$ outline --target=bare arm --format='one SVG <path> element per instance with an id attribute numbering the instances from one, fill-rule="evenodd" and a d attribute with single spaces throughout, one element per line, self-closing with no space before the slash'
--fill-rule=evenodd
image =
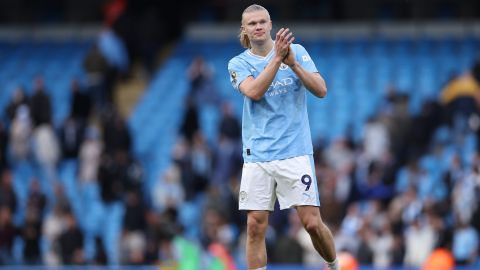
<path id="1" fill-rule="evenodd" d="M 304 69 L 303 68 L 297 61 L 294 65 L 290 66 L 290 67 L 300 79 L 304 85 L 311 93 L 320 98 L 321 98 L 325 97 L 327 93 L 327 89 L 325 81 L 321 75 L 319 73 L 315 72 L 309 72 Z"/>
<path id="2" fill-rule="evenodd" d="M 260 100 L 263 96 L 270 86 L 281 64 L 281 59 L 274 57 L 269 63 L 264 70 L 260 73 L 258 77 L 254 78 L 251 76 L 247 77 L 240 85 L 239 88 L 242 93 L 248 97 L 254 100 Z"/>
<path id="3" fill-rule="evenodd" d="M 289 29 L 282 29 L 277 32 L 275 46 L 275 55 L 262 72 L 255 79 L 251 76 L 247 77 L 240 85 L 239 88 L 242 93 L 248 97 L 254 100 L 260 100 L 263 96 L 270 86 L 282 62 L 282 59 L 287 55 L 289 46 L 293 42 L 293 38 L 289 32 Z"/>
<path id="4" fill-rule="evenodd" d="M 327 93 L 327 89 L 325 81 L 319 73 L 315 72 L 310 72 L 305 70 L 296 59 L 293 51 L 289 48 L 288 53 L 283 62 L 289 66 L 292 70 L 299 78 L 303 84 L 311 93 L 320 98 L 325 97 Z"/>

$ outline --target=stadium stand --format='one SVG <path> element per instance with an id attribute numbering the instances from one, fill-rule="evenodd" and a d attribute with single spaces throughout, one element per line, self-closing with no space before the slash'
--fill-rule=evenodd
<path id="1" fill-rule="evenodd" d="M 320 187 L 327 221 L 335 228 L 337 246 L 355 255 L 365 270 L 376 267 L 418 268 L 438 244 L 448 245 L 458 264 L 470 270 L 479 267 L 478 249 L 479 209 L 475 194 L 478 144 L 474 118 L 459 118 L 451 123 L 436 119 L 429 104 L 436 104 L 442 90 L 451 80 L 471 69 L 480 46 L 480 38 L 471 33 L 451 36 L 359 36 L 300 39 L 315 60 L 330 87 L 326 100 L 318 100 L 309 95 L 309 114 L 313 137 L 316 142 L 317 173 L 325 180 Z M 32 183 L 37 177 L 46 201 L 40 222 L 46 227 L 62 197 L 66 198 L 82 236 L 83 258 L 53 258 L 49 255 L 61 241 L 60 232 L 53 238 L 45 231 L 39 234 L 41 254 L 32 263 L 57 264 L 101 264 L 98 254 L 104 248 L 107 264 L 157 264 L 168 270 L 174 260 L 190 264 L 193 269 L 201 269 L 203 263 L 215 268 L 209 248 L 215 243 L 222 243 L 241 270 L 244 264 L 242 251 L 243 217 L 235 211 L 240 159 L 230 152 L 238 146 L 238 138 L 225 139 L 220 122 L 225 116 L 221 109 L 224 103 L 232 104 L 234 116 L 240 120 L 243 97 L 231 87 L 225 61 L 243 50 L 235 40 L 199 40 L 187 37 L 178 44 L 172 54 L 152 76 L 148 86 L 127 122 L 127 130 L 131 135 L 131 156 L 140 166 L 140 177 L 135 178 L 135 166 L 129 163 L 126 175 L 139 181 L 140 203 L 135 203 L 135 184 L 126 180 L 120 193 L 109 200 L 106 191 L 116 192 L 115 185 L 109 186 L 102 179 L 124 176 L 109 175 L 108 164 L 99 161 L 97 179 L 84 179 L 79 175 L 82 159 L 60 157 L 52 173 L 33 156 L 17 159 L 7 150 L 13 190 L 18 202 L 12 209 L 13 225 L 24 229 L 31 215 Z M 72 109 L 71 80 L 77 78 L 83 83 L 86 77 L 83 62 L 94 40 L 41 41 L 25 39 L 18 41 L 0 41 L 0 110 L 6 134 L 10 134 L 13 124 L 6 111 L 15 89 L 23 85 L 28 98 L 34 94 L 32 83 L 39 74 L 44 78 L 46 92 L 52 103 L 52 128 L 59 134 Z M 274 215 L 268 241 L 273 258 L 277 258 L 275 246 L 286 235 L 289 241 L 302 245 L 304 266 L 284 266 L 281 260 L 273 261 L 272 269 L 302 269 L 323 265 L 318 260 L 308 261 L 308 245 L 301 242 L 302 234 L 295 230 L 295 221 L 286 213 Z M 24 251 L 29 239 L 20 232 L 13 245 L 10 261 L 5 260 L 5 248 L 0 258 L 2 263 L 27 264 L 29 260 Z M 209 75 L 196 91 L 188 73 L 191 62 L 200 55 L 205 59 Z M 192 97 L 198 123 L 191 137 L 182 129 L 189 114 L 185 103 Z M 359 254 L 364 240 L 390 250 L 392 255 L 386 255 L 369 245 L 370 255 Z M 108 133 L 102 124 L 87 127 L 92 140 Z M 413 255 L 409 247 L 416 244 L 415 238 L 426 237 L 424 248 Z M 396 129 L 404 120 L 410 124 L 408 135 Z M 101 123 L 103 114 L 108 112 L 96 112 L 92 122 Z M 7 191 L 8 176 L 6 172 L 2 176 L 2 190 Z M 121 153 L 113 151 L 113 163 L 122 161 Z M 377 142 L 386 147 L 387 152 L 377 153 Z M 426 135 L 419 131 L 428 126 L 433 128 Z M 405 146 L 405 139 L 411 139 L 412 146 Z M 350 167 L 348 173 L 343 172 L 345 163 Z M 395 212 L 399 220 L 387 216 Z M 135 249 L 143 251 L 141 255 L 134 254 Z M 149 244 L 159 249 L 151 252 Z"/>

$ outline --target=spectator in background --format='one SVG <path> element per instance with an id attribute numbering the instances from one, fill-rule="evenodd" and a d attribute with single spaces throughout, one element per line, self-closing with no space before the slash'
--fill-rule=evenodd
<path id="1" fill-rule="evenodd" d="M 14 239 L 17 233 L 17 230 L 13 223 L 12 218 L 12 210 L 8 206 L 0 204 L 0 266 L 5 265 L 11 265 L 14 261 L 12 255 L 13 250 L 12 250 Z"/>
<path id="2" fill-rule="evenodd" d="M 211 67 L 207 64 L 202 56 L 196 56 L 193 60 L 188 69 L 188 77 L 190 81 L 190 96 L 192 96 L 197 104 L 207 104 L 218 105 L 220 102 L 220 98 L 217 91 L 213 78 L 213 71 Z"/>
<path id="3" fill-rule="evenodd" d="M 136 160 L 132 159 L 129 155 L 127 151 L 123 150 L 119 150 L 114 153 L 113 158 L 114 158 L 116 179 L 122 187 L 122 190 L 132 190 L 137 191 L 141 190 L 142 186 L 142 181 L 143 171 L 141 167 Z"/>
<path id="4" fill-rule="evenodd" d="M 183 119 L 183 121 L 180 128 L 180 133 L 185 137 L 187 141 L 191 144 L 193 139 L 194 134 L 199 130 L 199 114 L 197 105 L 195 101 L 192 97 L 188 96 L 187 95 L 186 102 L 185 100 L 186 106 L 185 113 Z"/>
<path id="5" fill-rule="evenodd" d="M 175 236 L 175 232 L 171 230 L 170 224 L 162 224 L 162 228 L 159 234 L 158 241 L 158 263 L 162 269 L 163 267 L 167 268 L 177 264 L 179 258 L 178 250 L 174 242 Z"/>
<path id="6" fill-rule="evenodd" d="M 105 145 L 105 153 L 112 155 L 119 151 L 125 151 L 129 156 L 131 149 L 131 143 L 132 141 L 130 131 L 125 121 L 116 109 L 111 109 L 113 110 L 106 111 L 102 117 L 102 121 L 103 141 Z"/>
<path id="7" fill-rule="evenodd" d="M 47 216 L 43 219 L 42 230 L 42 234 L 47 245 L 47 249 L 44 254 L 44 261 L 48 266 L 61 265 L 61 260 L 58 245 L 58 238 L 63 232 L 66 228 L 66 222 L 64 216 L 69 210 L 65 209 L 61 202 L 56 202 L 53 207 L 52 211 L 46 215 Z"/>
<path id="8" fill-rule="evenodd" d="M 63 215 L 64 214 L 70 212 L 72 208 L 71 209 L 71 204 L 65 192 L 64 185 L 59 182 L 55 182 L 53 189 L 54 189 L 54 198 L 53 202 L 52 202 L 55 207 L 59 207 Z"/>
<path id="9" fill-rule="evenodd" d="M 61 258 L 62 264 L 69 265 L 80 265 L 85 263 L 84 244 L 84 237 L 82 231 L 78 228 L 77 223 L 75 216 L 71 213 L 67 213 L 64 217 L 66 226 L 65 229 L 59 237 L 58 240 L 58 246 Z"/>
<path id="10" fill-rule="evenodd" d="M 39 126 L 43 124 L 50 124 L 52 119 L 52 110 L 50 98 L 47 93 L 43 77 L 37 77 L 34 81 L 33 94 L 30 99 L 30 104 L 31 114 L 33 121 L 35 127 Z"/>
<path id="11" fill-rule="evenodd" d="M 129 56 L 126 49 L 125 45 L 122 39 L 116 34 L 112 28 L 105 27 L 107 28 L 102 29 L 98 38 L 97 45 L 100 52 L 106 60 L 110 66 L 117 72 L 121 74 L 126 74 L 129 68 L 130 63 Z"/>
<path id="12" fill-rule="evenodd" d="M 116 175 L 116 167 L 113 159 L 109 155 L 103 154 L 101 157 L 97 175 L 100 191 L 100 195 L 104 203 L 111 203 L 120 199 L 123 192 L 123 187 L 122 183 L 117 180 Z"/>
<path id="13" fill-rule="evenodd" d="M 213 168 L 213 173 L 211 181 L 211 185 L 214 185 L 218 187 L 223 196 L 229 196 L 229 182 L 231 179 L 242 165 L 241 158 L 239 154 L 239 149 L 238 144 L 228 140 L 220 140 L 220 141 L 216 150 L 215 155 L 215 162 Z"/>
<path id="14" fill-rule="evenodd" d="M 86 72 L 87 78 L 87 91 L 94 102 L 95 108 L 97 112 L 101 112 L 111 98 L 113 89 L 113 82 L 114 80 L 112 72 L 109 65 L 107 61 L 104 57 L 99 50 L 98 46 L 95 43 L 90 49 L 84 59 L 83 63 L 83 67 Z"/>
<path id="15" fill-rule="evenodd" d="M 173 262 L 178 260 L 179 256 L 178 253 L 183 251 L 176 249 L 180 247 L 175 245 L 174 240 L 180 235 L 181 231 L 180 226 L 178 222 L 178 211 L 174 208 L 169 208 L 161 213 L 160 213 L 150 225 L 148 232 L 152 232 L 154 230 L 155 239 L 157 247 L 159 247 L 155 250 L 156 259 L 160 266 L 164 265 L 168 265 Z"/>
<path id="16" fill-rule="evenodd" d="M 146 228 L 146 220 L 145 222 L 146 208 L 143 203 L 141 195 L 138 191 L 130 191 L 132 190 L 126 192 L 125 201 L 125 214 L 123 220 L 123 226 L 124 234 L 127 234 L 131 232 L 140 231 L 144 231 Z"/>
<path id="17" fill-rule="evenodd" d="M 181 172 L 178 166 L 173 163 L 164 173 L 163 177 L 159 178 L 156 184 L 152 194 L 153 201 L 153 205 L 157 211 L 164 211 L 165 209 L 172 208 L 176 209 L 184 202 L 185 198 L 185 192 L 181 184 Z"/>
<path id="18" fill-rule="evenodd" d="M 324 150 L 323 154 L 323 158 L 330 168 L 334 169 L 337 174 L 342 173 L 347 173 L 352 170 L 355 162 L 355 154 L 353 150 L 350 146 L 347 139 L 343 137 L 339 137 L 334 139 L 332 143 Z"/>
<path id="19" fill-rule="evenodd" d="M 192 167 L 192 156 L 191 147 L 189 143 L 183 136 L 179 136 L 176 142 L 173 147 L 172 154 L 172 158 L 175 163 L 179 168 L 181 172 L 181 186 L 185 194 L 185 200 L 189 201 L 195 198 L 197 192 L 194 185 L 194 173 Z"/>
<path id="20" fill-rule="evenodd" d="M 323 207 L 322 214 L 334 219 L 329 219 L 331 223 L 339 219 L 339 215 L 342 215 L 341 211 L 338 211 L 339 204 L 344 204 L 349 198 L 352 192 L 354 185 L 354 180 L 353 178 L 355 166 L 355 155 L 354 150 L 349 143 L 347 138 L 343 137 L 339 137 L 334 139 L 332 143 L 325 149 L 316 164 L 317 174 L 317 179 L 322 179 L 323 183 L 321 186 L 320 191 L 324 206 L 329 205 L 329 207 Z M 357 168 L 362 168 L 362 161 L 366 161 L 363 155 L 358 158 L 358 164 Z"/>
<path id="21" fill-rule="evenodd" d="M 39 219 L 43 218 L 44 214 L 47 204 L 47 199 L 46 195 L 42 192 L 40 183 L 38 179 L 34 177 L 31 181 L 30 184 L 30 188 L 27 201 L 27 207 L 32 209 L 33 212 L 34 210 Z"/>
<path id="22" fill-rule="evenodd" d="M 213 244 L 219 244 L 228 250 L 229 250 L 233 247 L 233 243 L 235 236 L 232 228 L 225 217 L 222 212 L 215 208 L 209 208 L 207 207 L 204 211 L 202 218 L 202 228 L 201 241 L 204 246 L 207 247 L 211 246 Z"/>
<path id="23" fill-rule="evenodd" d="M 378 161 L 374 161 L 369 163 L 368 167 L 361 170 L 356 175 L 356 189 L 362 199 L 372 199 L 389 200 L 394 195 L 393 189 L 387 182 L 387 166 L 383 163 Z"/>
<path id="24" fill-rule="evenodd" d="M 353 180 L 350 174 L 347 174 L 347 171 L 341 172 L 337 172 L 331 167 L 327 165 L 324 159 L 320 156 L 317 160 L 318 160 L 315 165 L 317 179 L 322 179 L 322 184 L 318 185 L 320 196 L 322 199 L 322 214 L 326 220 L 328 220 L 329 224 L 337 228 L 338 228 L 344 216 L 351 197 L 350 195 L 352 192 Z"/>
<path id="25" fill-rule="evenodd" d="M 143 232 L 139 231 L 135 231 L 130 233 L 123 236 L 120 245 L 121 245 L 120 249 L 121 249 L 120 253 L 121 263 L 127 265 L 143 265 L 145 260 L 145 256 L 146 248 L 147 241 Z"/>
<path id="26" fill-rule="evenodd" d="M 14 119 L 17 111 L 19 107 L 23 105 L 27 105 L 28 107 L 28 99 L 23 88 L 24 87 L 18 86 L 14 91 L 12 95 L 12 97 L 9 103 L 6 107 L 5 113 L 8 119 L 7 118 L 9 125 Z"/>
<path id="27" fill-rule="evenodd" d="M 114 99 L 114 82 L 118 77 L 127 75 L 130 65 L 130 59 L 127 50 L 123 41 L 115 32 L 113 28 L 105 27 L 99 34 L 97 42 L 98 51 L 106 61 L 107 65 L 106 71 L 104 74 L 104 97 L 105 99 L 103 105 L 113 105 Z M 97 109 L 102 109 L 102 107 Z"/>
<path id="28" fill-rule="evenodd" d="M 62 152 L 62 157 L 66 159 L 74 159 L 78 157 L 79 153 L 80 146 L 84 139 L 85 127 L 84 122 L 75 117 L 69 116 L 65 120 L 60 130 L 59 134 L 59 138 L 61 146 Z"/>
<path id="29" fill-rule="evenodd" d="M 103 152 L 103 144 L 100 139 L 100 135 L 98 130 L 95 126 L 90 126 L 86 131 L 85 136 L 85 140 L 81 144 L 80 148 L 79 161 L 79 167 L 78 172 L 79 178 L 82 182 L 95 181 L 97 180 L 97 173 L 100 165 L 102 150 Z"/>
<path id="30" fill-rule="evenodd" d="M 142 199 L 138 191 L 127 191 L 126 196 L 126 207 L 123 222 L 123 232 L 121 240 L 121 253 L 122 263 L 139 265 L 144 263 L 145 259 L 146 246 L 147 242 L 145 234 L 146 224 L 145 216 L 146 214 L 146 209 L 142 201 Z"/>
<path id="31" fill-rule="evenodd" d="M 1 172 L 0 194 L 0 207 L 4 206 L 6 207 L 14 214 L 17 209 L 17 203 L 18 205 L 16 193 L 13 188 L 12 182 L 13 180 L 11 171 L 7 169 Z"/>
<path id="32" fill-rule="evenodd" d="M 438 236 L 437 233 L 431 225 L 429 219 L 422 218 L 422 216 L 418 216 L 405 225 L 407 225 L 405 232 L 405 250 L 404 265 L 411 267 L 421 267 L 428 257 L 430 253 L 434 250 Z"/>
<path id="33" fill-rule="evenodd" d="M 370 247 L 373 251 L 373 265 L 379 269 L 387 269 L 393 265 L 393 260 L 394 236 L 392 233 L 391 227 L 388 222 L 384 222 L 384 223 L 380 229 L 378 229 L 375 235 L 370 243 Z"/>
<path id="34" fill-rule="evenodd" d="M 50 124 L 45 123 L 36 127 L 34 131 L 32 136 L 33 144 L 33 152 L 36 159 L 44 173 L 46 173 L 47 180 L 51 183 L 57 180 L 57 174 L 56 169 L 61 156 L 60 150 L 61 151 L 58 139 L 56 134 Z"/>
<path id="35" fill-rule="evenodd" d="M 388 133 L 390 149 L 395 159 L 396 166 L 402 165 L 406 162 L 407 149 L 411 143 L 410 139 L 408 140 L 405 139 L 409 133 L 411 124 L 411 120 L 409 108 L 410 104 L 410 98 L 407 93 L 402 93 L 392 85 L 386 88 L 386 94 L 383 103 L 380 108 L 379 113 L 383 123 L 388 130 Z"/>
<path id="36" fill-rule="evenodd" d="M 461 219 L 456 219 L 456 226 L 453 235 L 453 244 L 452 249 L 453 255 L 457 265 L 471 265 L 475 264 L 478 258 L 479 250 L 480 247 L 479 242 L 479 233 L 467 222 Z"/>
<path id="37" fill-rule="evenodd" d="M 218 186 L 219 190 L 222 194 L 222 196 L 227 196 L 229 191 L 228 185 L 230 180 L 237 172 L 242 165 L 241 148 L 240 135 L 241 137 L 241 131 L 239 122 L 233 114 L 232 106 L 228 103 L 222 103 L 222 116 L 219 125 L 219 140 L 217 148 L 215 150 L 215 161 L 213 167 L 213 172 L 211 182 L 212 185 Z"/>
<path id="38" fill-rule="evenodd" d="M 89 95 L 80 87 L 78 80 L 74 79 L 71 82 L 71 111 L 70 116 L 75 119 L 84 124 L 88 119 L 90 115 L 91 109 L 91 99 Z"/>
<path id="39" fill-rule="evenodd" d="M 451 195 L 451 206 L 454 213 L 460 224 L 466 224 L 470 223 L 472 217 L 475 211 L 479 208 L 478 201 L 478 190 L 475 188 L 480 185 L 479 179 L 480 175 L 476 165 L 472 170 L 472 171 L 462 177 L 455 182 L 453 188 Z"/>
<path id="40" fill-rule="evenodd" d="M 364 219 L 363 219 L 360 207 L 360 203 L 356 202 L 349 205 L 347 212 L 341 223 L 339 231 L 335 235 L 336 244 L 340 250 L 346 250 L 350 252 L 353 252 L 358 249 L 359 243 L 361 239 L 355 237 L 358 233 L 360 229 L 364 227 L 365 223 Z"/>
<path id="41" fill-rule="evenodd" d="M 220 140 L 229 140 L 233 142 L 239 142 L 241 135 L 241 127 L 238 119 L 234 113 L 232 104 L 228 102 L 224 102 L 221 107 L 221 113 L 222 113 L 219 126 L 219 130 Z"/>
<path id="42" fill-rule="evenodd" d="M 13 161 L 22 161 L 28 159 L 31 151 L 31 147 L 30 142 L 32 130 L 32 122 L 30 116 L 30 112 L 28 106 L 23 105 L 18 108 L 12 123 L 10 127 L 9 138 L 9 143 L 12 155 Z"/>
<path id="43" fill-rule="evenodd" d="M 23 258 L 26 264 L 31 265 L 37 265 L 41 263 L 40 245 L 40 241 L 42 229 L 42 218 L 40 210 L 37 206 L 32 203 L 28 203 L 25 215 L 25 223 L 21 229 L 20 233 L 24 242 L 23 251 Z"/>
<path id="44" fill-rule="evenodd" d="M 212 70 L 207 64 L 202 56 L 196 56 L 193 60 L 188 68 L 187 73 L 188 71 L 188 77 L 190 81 L 190 92 L 192 96 L 196 96 L 197 92 L 201 90 L 206 81 L 211 79 L 212 74 Z"/>
<path id="45" fill-rule="evenodd" d="M 366 124 L 364 130 L 365 133 L 363 137 L 364 139 L 363 144 L 366 157 L 370 162 L 379 162 L 383 161 L 386 154 L 390 152 L 390 139 L 386 125 L 383 118 L 371 118 Z"/>
<path id="46" fill-rule="evenodd" d="M 367 224 L 363 224 L 363 225 L 359 230 L 359 243 L 355 253 L 355 256 L 360 264 L 371 265 L 373 264 L 374 252 L 375 246 L 373 246 L 374 240 L 376 239 L 374 231 Z"/>
<path id="47" fill-rule="evenodd" d="M 431 140 L 434 132 L 441 123 L 441 108 L 437 102 L 430 101 L 422 104 L 420 111 L 420 113 L 416 115 L 411 118 L 411 124 L 408 129 L 407 140 L 404 140 L 409 144 L 404 145 L 406 152 L 406 158 L 417 157 L 423 155 L 428 151 L 428 147 Z"/>
<path id="48" fill-rule="evenodd" d="M 194 136 L 192 145 L 191 150 L 191 157 L 190 159 L 192 172 L 193 182 L 193 187 L 196 193 L 204 192 L 208 185 L 211 178 L 212 173 L 213 159 L 213 154 L 203 134 L 199 130 Z"/>
<path id="49" fill-rule="evenodd" d="M 452 126 L 460 124 L 461 125 L 466 124 L 466 120 L 473 114 L 479 115 L 478 105 L 480 102 L 480 85 L 476 78 L 477 74 L 480 69 L 480 62 L 476 62 L 472 69 L 450 81 L 441 91 L 440 100 L 441 104 L 445 107 L 447 122 Z M 459 123 L 455 123 L 455 121 L 462 121 Z"/>
<path id="50" fill-rule="evenodd" d="M 147 264 L 154 264 L 158 262 L 159 240 L 161 228 L 160 223 L 160 216 L 155 209 L 146 209 L 145 216 L 146 227 L 145 232 L 146 239 L 145 262 Z"/>

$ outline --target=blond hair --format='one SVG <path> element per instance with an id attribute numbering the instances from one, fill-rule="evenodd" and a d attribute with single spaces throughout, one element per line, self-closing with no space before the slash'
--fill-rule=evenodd
<path id="1" fill-rule="evenodd" d="M 241 25 L 240 30 L 239 37 L 240 43 L 243 47 L 249 49 L 251 48 L 251 44 L 247 34 L 243 31 L 243 30 Z M 243 24 L 243 16 L 245 13 L 257 11 L 265 11 L 268 15 L 270 17 L 268 10 L 262 6 L 261 6 L 257 4 L 255 4 L 248 6 L 242 13 L 242 26 Z"/>

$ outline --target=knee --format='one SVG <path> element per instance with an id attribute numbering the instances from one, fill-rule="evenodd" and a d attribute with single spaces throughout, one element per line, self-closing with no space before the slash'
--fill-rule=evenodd
<path id="1" fill-rule="evenodd" d="M 247 233 L 250 238 L 259 239 L 263 238 L 265 235 L 267 227 L 267 222 L 256 218 L 249 218 L 247 222 Z"/>
<path id="2" fill-rule="evenodd" d="M 316 218 L 310 218 L 306 220 L 305 220 L 303 224 L 306 231 L 311 235 L 316 235 L 320 234 L 321 229 L 322 225 L 323 225 L 321 220 Z"/>

